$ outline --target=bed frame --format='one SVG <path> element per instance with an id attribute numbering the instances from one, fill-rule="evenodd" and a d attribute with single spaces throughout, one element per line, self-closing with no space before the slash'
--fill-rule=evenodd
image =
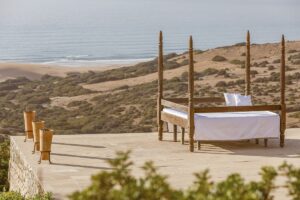
<path id="1" fill-rule="evenodd" d="M 174 125 L 173 138 L 176 143 L 177 139 L 177 126 L 181 127 L 182 137 L 182 144 L 184 144 L 184 135 L 186 128 L 189 134 L 189 148 L 190 152 L 194 152 L 194 133 L 195 129 L 194 120 L 194 113 L 203 113 L 226 112 L 264 111 L 279 111 L 280 117 L 280 147 L 284 147 L 284 143 L 286 126 L 286 114 L 285 91 L 285 42 L 284 35 L 282 35 L 281 44 L 281 56 L 280 79 L 280 87 L 281 93 L 280 104 L 274 105 L 264 105 L 242 106 L 228 107 L 230 106 L 198 107 L 194 106 L 194 103 L 223 103 L 225 102 L 224 98 L 218 97 L 208 97 L 194 98 L 194 70 L 193 47 L 193 40 L 191 35 L 189 39 L 189 55 L 188 78 L 188 98 L 164 98 L 163 93 L 163 71 L 164 67 L 163 58 L 163 36 L 160 30 L 159 39 L 158 71 L 158 87 L 157 110 L 158 138 L 161 142 L 163 139 L 163 125 L 165 121 Z M 248 30 L 247 34 L 246 51 L 246 62 L 245 69 L 246 73 L 245 80 L 245 95 L 251 95 L 250 72 L 250 34 Z M 183 111 L 188 113 L 188 118 L 186 119 L 163 112 L 164 107 L 172 108 L 178 110 Z M 268 141 L 265 137 L 264 142 L 266 147 Z M 200 141 L 198 141 L 198 149 L 200 149 L 201 145 Z M 260 141 L 256 138 L 256 144 Z"/>

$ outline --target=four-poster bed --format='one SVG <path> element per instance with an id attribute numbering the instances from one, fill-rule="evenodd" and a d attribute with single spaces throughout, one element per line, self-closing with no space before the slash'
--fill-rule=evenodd
<path id="1" fill-rule="evenodd" d="M 280 88 L 281 90 L 280 104 L 274 105 L 229 106 L 197 107 L 193 104 L 202 103 L 224 103 L 224 98 L 218 97 L 210 97 L 194 98 L 194 70 L 193 47 L 193 39 L 190 35 L 189 44 L 188 86 L 188 98 L 164 98 L 163 93 L 163 37 L 161 31 L 159 37 L 158 73 L 158 88 L 157 111 L 158 133 L 159 140 L 163 140 L 163 122 L 172 123 L 174 127 L 174 141 L 177 141 L 177 126 L 181 126 L 182 138 L 182 143 L 184 143 L 184 134 L 186 129 L 189 134 L 189 151 L 194 152 L 194 141 L 198 141 L 198 149 L 200 149 L 201 141 L 213 140 L 218 137 L 218 133 L 225 132 L 220 136 L 228 138 L 218 138 L 221 140 L 233 140 L 256 139 L 257 144 L 259 139 L 264 139 L 265 147 L 269 138 L 276 138 L 280 137 L 280 146 L 284 147 L 284 137 L 286 126 L 285 84 L 285 41 L 282 35 L 281 46 Z M 245 72 L 246 70 L 245 83 L 245 95 L 251 95 L 250 72 L 250 35 L 248 30 L 247 35 Z M 230 124 L 240 120 L 241 124 L 232 124 L 232 127 L 240 125 L 242 131 L 237 137 L 234 132 L 230 135 L 226 135 L 227 133 L 222 127 L 223 125 L 217 126 L 218 124 L 225 123 Z M 211 127 L 200 135 L 206 125 Z M 279 115 L 269 111 L 279 111 Z M 209 132 L 213 130 L 214 135 Z M 253 128 L 253 130 L 248 130 Z"/>

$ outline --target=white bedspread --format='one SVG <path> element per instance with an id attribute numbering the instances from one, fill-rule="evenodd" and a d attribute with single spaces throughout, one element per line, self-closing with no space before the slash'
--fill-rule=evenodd
<path id="1" fill-rule="evenodd" d="M 251 111 L 247 112 L 235 112 L 213 113 L 195 113 L 195 132 L 194 139 L 197 140 L 223 141 L 228 140 L 239 140 L 259 138 L 278 138 L 280 134 L 280 118 L 278 114 L 268 111 Z M 187 119 L 187 113 L 168 108 L 164 108 L 163 112 Z"/>

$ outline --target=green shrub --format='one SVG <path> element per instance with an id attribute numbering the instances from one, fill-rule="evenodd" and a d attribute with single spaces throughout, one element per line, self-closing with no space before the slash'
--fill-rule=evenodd
<path id="1" fill-rule="evenodd" d="M 24 200 L 24 198 L 20 193 L 14 192 L 3 192 L 1 193 L 0 191 L 0 200 Z"/>
<path id="2" fill-rule="evenodd" d="M 10 154 L 9 147 L 9 141 L 7 140 L 3 141 L 5 142 L 0 142 L 0 192 L 3 191 L 8 191 L 9 187 L 8 178 L 8 170 Z"/>
<path id="3" fill-rule="evenodd" d="M 272 65 L 269 65 L 268 68 L 269 71 L 274 70 L 276 68 Z"/>
<path id="4" fill-rule="evenodd" d="M 223 62 L 227 60 L 226 58 L 222 56 L 217 55 L 213 57 L 212 60 L 212 61 L 219 62 Z"/>
<path id="5" fill-rule="evenodd" d="M 288 57 L 289 62 L 290 61 L 296 59 L 300 59 L 300 53 L 294 55 L 292 55 Z"/>
<path id="6" fill-rule="evenodd" d="M 1 193 L 0 191 L 0 200 L 53 200 L 52 195 L 51 193 L 42 194 L 40 195 L 36 195 L 32 197 L 28 197 L 26 198 L 19 193 L 17 192 L 12 191 L 10 192 L 5 192 Z"/>
<path id="7" fill-rule="evenodd" d="M 246 42 L 240 42 L 233 45 L 234 46 L 245 46 L 246 44 Z"/>
<path id="8" fill-rule="evenodd" d="M 217 82 L 215 86 L 218 87 L 226 87 L 227 85 L 228 84 L 224 81 L 221 81 Z"/>
<path id="9" fill-rule="evenodd" d="M 259 63 L 257 67 L 262 67 L 263 68 L 268 66 L 266 65 L 270 63 L 267 61 L 261 61 L 263 62 Z"/>
<path id="10" fill-rule="evenodd" d="M 242 178 L 240 174 L 236 173 L 230 175 L 225 179 L 219 182 L 213 182 L 208 170 L 203 171 L 195 174 L 195 180 L 193 184 L 185 190 L 173 188 L 167 180 L 167 177 L 158 173 L 157 169 L 151 161 L 146 162 L 142 168 L 145 175 L 138 178 L 132 175 L 132 170 L 133 162 L 129 160 L 130 152 L 117 152 L 117 158 L 107 161 L 113 170 L 108 171 L 104 171 L 92 176 L 92 184 L 84 190 L 75 192 L 68 197 L 73 200 L 134 200 L 158 200 L 162 199 L 167 200 L 251 200 L 270 200 L 274 199 L 273 193 L 277 190 L 287 188 L 290 197 L 294 200 L 300 199 L 300 169 L 288 164 L 284 163 L 277 169 L 273 167 L 263 167 L 260 172 L 260 180 L 247 182 Z M 275 181 L 277 177 L 281 178 L 286 177 L 286 185 L 276 185 Z"/>
<path id="11" fill-rule="evenodd" d="M 296 59 L 298 60 L 294 60 L 293 59 L 292 64 L 296 65 L 300 65 L 300 59 Z"/>
<path id="12" fill-rule="evenodd" d="M 287 53 L 292 54 L 292 53 L 296 53 L 297 51 L 298 50 L 292 49 L 290 51 L 289 49 Z"/>
<path id="13" fill-rule="evenodd" d="M 90 104 L 86 101 L 74 101 L 70 102 L 67 106 L 68 107 L 74 107 L 85 106 L 89 106 Z"/>
<path id="14" fill-rule="evenodd" d="M 233 59 L 235 60 L 231 60 L 230 63 L 236 65 L 240 65 L 245 63 L 245 61 L 240 61 L 242 60 Z"/>

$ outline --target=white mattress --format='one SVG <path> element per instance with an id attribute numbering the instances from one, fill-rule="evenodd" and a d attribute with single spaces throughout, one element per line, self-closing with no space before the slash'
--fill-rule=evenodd
<path id="1" fill-rule="evenodd" d="M 278 114 L 268 111 L 251 111 L 247 112 L 235 112 L 213 113 L 195 113 L 195 132 L 194 139 L 197 140 L 223 141 L 228 140 L 239 140 L 261 138 L 278 138 L 280 135 L 280 118 Z M 163 112 L 187 119 L 187 113 L 180 111 L 168 108 L 164 108 Z"/>

